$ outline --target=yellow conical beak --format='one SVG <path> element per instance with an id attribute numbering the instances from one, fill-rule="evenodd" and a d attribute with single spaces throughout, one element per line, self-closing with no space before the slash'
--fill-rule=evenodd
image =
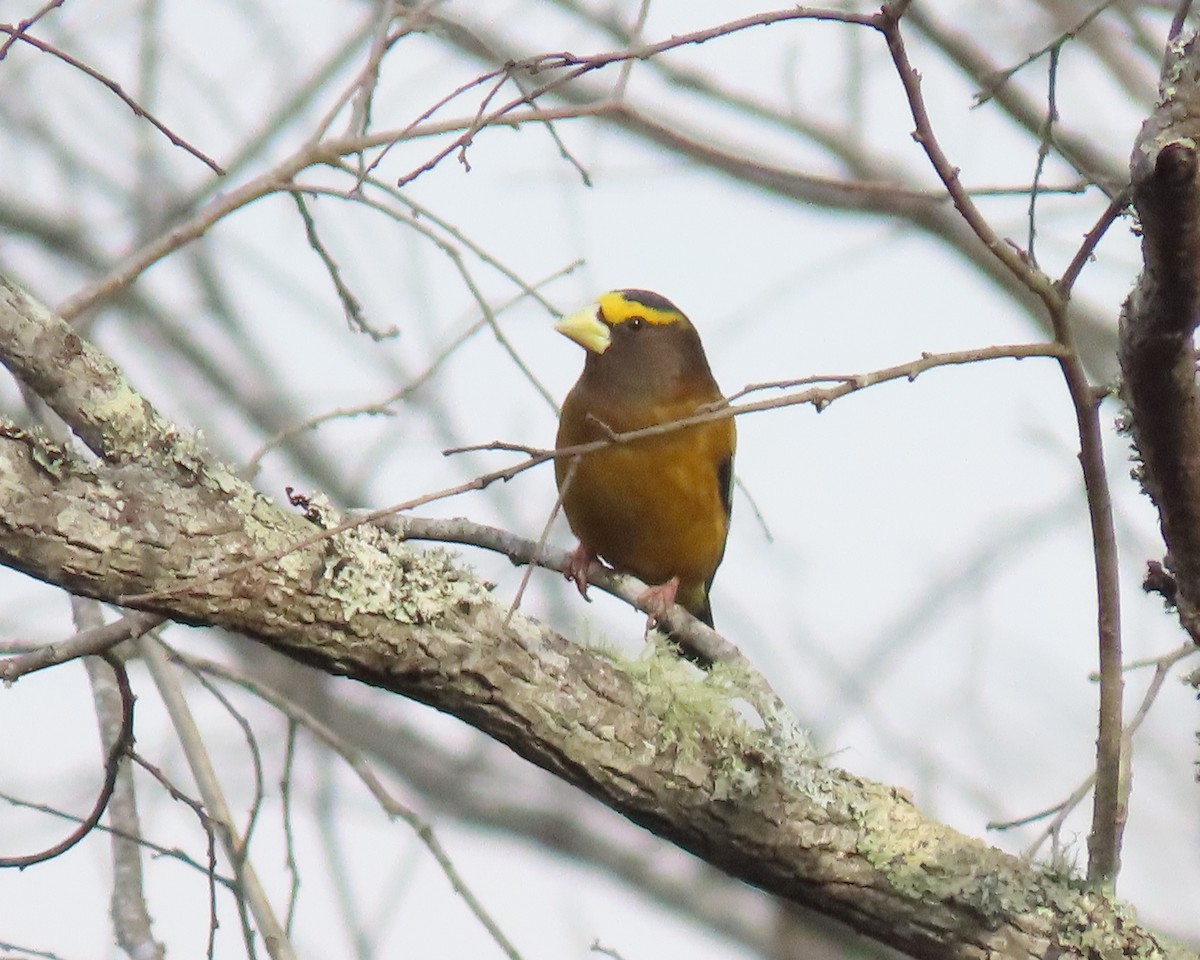
<path id="1" fill-rule="evenodd" d="M 554 325 L 554 329 L 585 348 L 597 354 L 603 354 L 611 344 L 611 332 L 607 325 L 598 318 L 598 304 L 593 304 L 581 310 L 562 318 Z"/>

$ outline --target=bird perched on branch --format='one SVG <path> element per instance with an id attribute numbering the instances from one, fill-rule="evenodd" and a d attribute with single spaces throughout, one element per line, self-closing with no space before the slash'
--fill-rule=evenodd
<path id="1" fill-rule="evenodd" d="M 735 428 L 730 416 L 613 444 L 582 455 L 555 459 L 557 482 L 567 520 L 579 543 L 566 574 L 586 597 L 586 570 L 596 557 L 652 585 L 641 601 L 656 619 L 675 602 L 712 627 L 709 589 L 725 549 L 731 506 Z M 592 305 L 559 321 L 554 328 L 586 349 L 584 370 L 563 404 L 555 447 L 559 450 L 690 417 L 717 408 L 724 398 L 712 375 L 698 333 L 685 315 L 670 300 L 650 291 L 629 289 L 607 292 Z"/>

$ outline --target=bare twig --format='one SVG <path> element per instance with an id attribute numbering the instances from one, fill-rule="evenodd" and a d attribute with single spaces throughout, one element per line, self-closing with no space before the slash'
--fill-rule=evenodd
<path id="1" fill-rule="evenodd" d="M 921 77 L 910 62 L 898 22 L 891 12 L 892 4 L 887 4 L 875 23 L 884 35 L 897 73 L 904 88 L 916 127 L 912 137 L 923 149 L 963 219 L 993 255 L 1052 310 L 1061 307 L 1058 296 L 1048 278 L 1031 264 L 1025 255 L 997 234 L 968 195 L 960 179 L 958 167 L 953 164 L 943 150 L 935 134 L 921 88 Z"/>
<path id="2" fill-rule="evenodd" d="M 1155 702 L 1172 667 L 1182 660 L 1197 653 L 1197 648 L 1189 643 L 1158 657 L 1128 664 L 1127 671 L 1151 665 L 1155 671 L 1136 711 L 1122 732 L 1123 756 L 1131 757 L 1133 738 Z M 1086 796 L 1096 782 L 1096 772 L 1094 769 L 1066 799 L 1045 810 L 1013 820 L 987 823 L 987 829 L 1002 831 L 1026 825 L 1049 817 L 1053 817 L 1027 847 L 1024 856 L 1033 857 L 1047 839 L 1057 837 L 1070 814 Z M 1099 673 L 1092 675 L 1092 681 L 1101 681 Z"/>
<path id="3" fill-rule="evenodd" d="M 131 611 L 121 619 L 109 624 L 81 631 L 68 639 L 39 647 L 29 652 L 10 657 L 0 662 L 0 682 L 11 683 L 28 674 L 84 656 L 103 654 L 118 644 L 155 628 L 165 622 L 162 616 Z"/>
<path id="4" fill-rule="evenodd" d="M 105 654 L 104 658 L 113 671 L 120 696 L 122 713 L 120 730 L 107 753 L 104 768 L 104 781 L 91 812 L 70 835 L 58 844 L 36 853 L 25 855 L 0 857 L 0 868 L 9 867 L 23 868 L 55 858 L 73 847 L 91 832 L 103 814 L 114 792 L 121 759 L 133 744 L 133 710 L 134 698 L 124 666 L 118 659 Z"/>
<path id="5" fill-rule="evenodd" d="M 394 326 L 382 331 L 376 330 L 364 315 L 361 304 L 342 277 L 341 271 L 332 254 L 321 240 L 317 230 L 315 221 L 301 192 L 293 191 L 292 196 L 304 224 L 306 237 L 310 246 L 321 260 L 341 302 L 350 328 L 367 334 L 377 342 L 396 337 L 400 331 Z"/>
<path id="6" fill-rule="evenodd" d="M 925 354 L 918 360 L 868 373 L 843 377 L 838 385 L 830 388 L 814 388 L 773 399 L 711 409 L 689 417 L 558 450 L 534 450 L 523 460 L 511 466 L 479 475 L 468 481 L 389 506 L 358 515 L 266 555 L 188 581 L 172 588 L 122 597 L 122 604 L 137 606 L 200 589 L 253 568 L 274 562 L 351 529 L 440 500 L 483 489 L 498 481 L 506 481 L 529 469 L 556 458 L 590 453 L 615 443 L 629 443 L 644 438 L 673 432 L 693 425 L 761 411 L 810 404 L 821 411 L 835 400 L 874 385 L 898 379 L 913 381 L 923 372 L 939 366 L 962 365 L 991 359 L 1022 359 L 1032 357 L 1062 357 L 1063 349 L 1055 344 L 1017 344 L 935 354 Z M 488 448 L 524 451 L 532 449 L 517 445 L 494 443 Z"/>
<path id="7" fill-rule="evenodd" d="M 988 78 L 975 97 L 976 105 L 982 105 L 995 96 L 997 90 L 1004 85 L 1025 67 L 1048 54 L 1056 61 L 1064 45 L 1075 38 L 1102 13 L 1114 4 L 1115 0 L 1104 0 L 1083 17 L 1074 27 L 1062 33 L 1039 49 L 1031 53 L 1020 62 L 1012 67 L 998 71 Z M 1056 63 L 1051 69 L 1052 73 L 1057 69 Z"/>
<path id="8" fill-rule="evenodd" d="M 402 186 L 435 167 L 446 157 L 467 148 L 480 128 L 499 122 L 525 104 L 531 104 L 544 94 L 566 85 L 587 74 L 613 64 L 636 59 L 650 59 L 669 50 L 703 43 L 759 26 L 793 20 L 816 20 L 877 27 L 873 17 L 829 9 L 794 8 L 757 14 L 632 49 L 581 57 L 568 53 L 542 55 L 519 64 L 534 73 L 549 70 L 566 71 L 540 87 L 504 104 L 489 113 L 480 113 L 462 134 L 417 167 L 399 178 L 397 185 Z M 495 77 L 499 70 L 474 83 Z M 545 120 L 548 114 L 541 114 L 536 119 Z M 420 119 L 426 119 L 433 114 L 428 112 Z M 410 132 L 409 127 L 402 134 Z"/>
<path id="9" fill-rule="evenodd" d="M 29 35 L 23 28 L 0 23 L 0 33 L 7 33 L 11 40 L 19 40 L 41 51 L 52 55 L 96 80 L 109 89 L 138 116 L 149 122 L 174 144 L 197 158 L 218 175 L 224 175 L 224 171 L 218 163 L 194 146 L 180 137 L 136 102 L 118 83 L 81 61 L 52 45 Z"/>
<path id="10" fill-rule="evenodd" d="M 301 885 L 301 877 L 295 853 L 295 837 L 293 827 L 292 786 L 296 754 L 297 732 L 297 722 L 289 718 L 286 742 L 284 761 L 279 783 L 286 852 L 286 866 L 291 878 L 291 883 L 285 922 L 285 927 L 291 934 Z"/>
<path id="11" fill-rule="evenodd" d="M 23 960 L 27 957 L 39 958 L 39 960 L 70 960 L 61 954 L 50 951 L 41 950 L 23 946 L 4 940 L 0 940 L 0 949 L 7 951 L 14 951 L 20 955 L 16 960 Z"/>
<path id="12" fill-rule="evenodd" d="M 117 942 L 130 957 L 160 960 L 166 955 L 163 946 L 154 940 L 149 909 L 146 901 L 142 864 L 142 847 L 129 837 L 138 837 L 142 833 L 132 770 L 126 755 L 120 759 L 113 795 L 108 806 L 109 821 L 116 832 L 111 833 L 113 873 L 111 912 Z M 95 658 L 87 658 L 83 661 L 91 683 L 102 744 L 106 750 L 111 750 L 118 742 L 122 732 L 124 705 L 120 689 L 110 670 Z M 71 597 L 74 622 L 80 629 L 94 629 L 104 625 L 101 605 L 95 600 Z"/>
<path id="13" fill-rule="evenodd" d="M 273 960 L 295 960 L 295 953 L 283 927 L 279 922 L 248 858 L 242 838 L 238 836 L 233 818 L 199 730 L 196 725 L 177 677 L 170 665 L 162 647 L 151 639 L 143 637 L 138 640 L 139 649 L 168 710 L 206 808 L 216 827 L 218 837 L 232 865 L 258 929 Z"/>
<path id="14" fill-rule="evenodd" d="M 963 217 L 992 254 L 1045 304 L 1057 342 L 1063 349 L 1058 358 L 1075 413 L 1081 449 L 1080 455 L 1092 538 L 1097 598 L 1098 657 L 1102 676 L 1097 739 L 1097 784 L 1089 848 L 1089 879 L 1102 884 L 1115 883 L 1125 816 L 1121 801 L 1122 785 L 1121 735 L 1123 683 L 1121 665 L 1120 606 L 1118 555 L 1099 417 L 1099 395 L 1092 387 L 1075 346 L 1075 338 L 1067 317 L 1067 302 L 1057 286 L 1022 253 L 998 236 L 963 189 L 957 167 L 952 164 L 937 141 L 921 90 L 919 75 L 910 63 L 898 19 L 889 3 L 878 16 L 878 28 L 884 33 L 898 74 L 903 85 L 916 126 L 914 134 Z"/>
<path id="15" fill-rule="evenodd" d="M 911 9 L 908 21 L 942 51 L 965 75 L 974 79 L 982 88 L 1001 70 L 990 58 L 989 48 L 976 31 L 954 31 L 935 18 L 935 5 L 919 4 Z M 1090 131 L 1065 130 L 1059 127 L 1053 145 L 1056 153 L 1090 182 L 1094 183 L 1111 198 L 1128 182 L 1128 173 L 1112 160 L 1111 155 L 1100 149 Z M 1036 137 L 1044 118 L 1039 100 L 1028 96 L 1015 84 L 1005 84 L 993 89 L 995 100 L 1012 119 L 1032 135 Z"/>
<path id="16" fill-rule="evenodd" d="M 279 432 L 263 444 L 248 461 L 243 474 L 251 478 L 256 475 L 264 456 L 286 440 L 300 433 L 313 430 L 331 421 L 362 416 L 393 416 L 392 406 L 409 397 L 429 382 L 456 350 L 481 330 L 489 325 L 489 317 L 484 316 L 471 323 L 440 350 L 424 370 L 384 399 L 351 407 L 340 408 L 320 414 Z M 508 301 L 493 309 L 491 321 L 529 296 L 537 296 L 540 302 L 546 303 L 537 290 L 581 267 L 582 260 L 576 260 L 531 286 L 529 292 L 523 291 Z"/>
<path id="17" fill-rule="evenodd" d="M 1086 234 L 1084 240 L 1056 285 L 1063 298 L 1068 298 L 1076 280 L 1086 264 L 1092 257 L 1096 247 L 1108 230 L 1128 207 L 1131 199 L 1131 188 L 1127 186 L 1111 199 L 1107 207 L 1091 230 Z"/>
<path id="18" fill-rule="evenodd" d="M 564 499 L 573 481 L 580 461 L 575 458 L 570 461 L 553 507 L 550 511 L 534 549 L 533 557 L 524 570 L 505 620 L 506 626 L 511 620 L 512 614 L 518 609 L 534 568 L 540 561 L 547 545 L 554 521 L 560 513 Z"/>
<path id="19" fill-rule="evenodd" d="M 206 811 L 202 803 L 188 795 L 176 786 L 159 767 L 151 763 L 136 751 L 131 751 L 129 755 L 131 760 L 152 776 L 168 793 L 174 800 L 187 806 L 197 818 L 206 836 L 206 851 L 208 859 L 207 874 L 209 898 L 209 930 L 207 956 L 212 960 L 214 956 L 216 931 L 219 926 L 216 893 L 217 883 L 223 879 L 217 875 L 216 823 Z M 235 876 L 224 883 L 233 897 L 241 920 L 243 939 L 251 960 L 255 960 L 253 930 L 246 905 L 246 894 L 236 871 Z"/>
<path id="20" fill-rule="evenodd" d="M 22 39 L 29 28 L 35 24 L 49 13 L 62 5 L 66 0 L 49 0 L 39 10 L 29 17 L 20 21 L 0 46 L 0 60 L 3 60 L 12 46 L 18 39 Z"/>
<path id="21" fill-rule="evenodd" d="M 221 705 L 241 730 L 251 759 L 253 775 L 253 791 L 247 823 L 241 834 L 239 855 L 246 856 L 264 799 L 264 782 L 262 757 L 257 738 L 248 720 L 234 705 L 220 688 L 209 681 L 207 677 L 196 673 L 196 679 Z M 170 655 L 175 652 L 163 642 L 164 647 Z"/>
<path id="22" fill-rule="evenodd" d="M 214 872 L 214 865 L 203 865 L 177 848 L 168 848 L 147 839 L 143 836 L 97 822 L 93 829 L 136 844 L 154 855 L 156 859 L 174 860 L 190 868 L 203 874 L 217 884 L 233 892 L 234 879 Z M 83 818 L 48 805 L 25 800 L 0 791 L 0 800 L 16 807 L 30 810 L 70 822 L 78 824 L 83 822 Z M 140 766 L 143 765 L 135 751 L 130 754 L 131 759 Z"/>
<path id="23" fill-rule="evenodd" d="M 173 653 L 174 658 L 188 667 L 229 681 L 250 691 L 270 704 L 286 716 L 291 723 L 300 725 L 342 758 L 388 816 L 400 819 L 411 828 L 433 857 L 457 893 L 505 954 L 513 960 L 520 960 L 519 953 L 466 884 L 428 823 L 409 807 L 400 801 L 384 786 L 359 750 L 292 700 L 277 693 L 271 688 L 216 662 Z"/>
<path id="24" fill-rule="evenodd" d="M 1048 73 L 1047 114 L 1040 139 L 1032 184 L 1029 192 L 1027 253 L 1032 264 L 1038 266 L 1035 250 L 1036 232 L 1036 215 L 1037 201 L 1042 192 L 1041 180 L 1052 142 L 1054 125 L 1059 119 L 1057 103 L 1057 83 L 1060 49 L 1056 46 L 1050 50 Z"/>
<path id="25" fill-rule="evenodd" d="M 378 85 L 380 68 L 384 55 L 390 48 L 393 42 L 389 36 L 389 29 L 400 8 L 397 0 L 383 0 L 377 7 L 375 22 L 372 27 L 372 37 L 366 60 L 353 86 L 353 105 L 347 123 L 347 132 L 351 135 L 361 135 L 369 129 L 374 96 Z M 318 128 L 318 135 L 324 132 L 324 128 Z"/>
<path id="26" fill-rule="evenodd" d="M 417 216 L 408 217 L 389 206 L 365 194 L 352 195 L 346 192 L 317 187 L 303 187 L 303 192 L 313 194 L 326 194 L 356 200 L 415 230 L 427 238 L 448 257 L 483 314 L 497 341 L 526 379 L 551 407 L 556 408 L 552 395 L 520 355 L 514 346 L 495 321 L 494 312 L 487 297 L 477 283 L 462 254 L 453 244 L 420 221 L 424 218 Z M 519 282 L 520 287 L 528 288 L 523 282 Z M 485 261 L 495 264 L 489 257 Z"/>

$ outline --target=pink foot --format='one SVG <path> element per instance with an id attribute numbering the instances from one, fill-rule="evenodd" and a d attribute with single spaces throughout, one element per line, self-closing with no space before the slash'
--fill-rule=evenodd
<path id="1" fill-rule="evenodd" d="M 596 555 L 581 541 L 571 554 L 564 572 L 565 578 L 574 582 L 581 596 L 590 602 L 587 592 L 588 583 L 587 573 L 591 563 L 597 559 Z"/>
<path id="2" fill-rule="evenodd" d="M 652 621 L 656 622 L 662 619 L 671 606 L 676 602 L 676 597 L 680 582 L 678 577 L 674 577 L 662 584 L 648 588 L 638 599 L 639 606 L 645 609 Z"/>

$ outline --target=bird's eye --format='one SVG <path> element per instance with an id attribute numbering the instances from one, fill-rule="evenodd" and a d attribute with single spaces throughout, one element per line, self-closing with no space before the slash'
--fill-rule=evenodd
<path id="1" fill-rule="evenodd" d="M 644 318 L 640 316 L 633 316 L 628 320 L 629 328 L 633 330 L 639 330 L 643 328 L 646 322 Z"/>

